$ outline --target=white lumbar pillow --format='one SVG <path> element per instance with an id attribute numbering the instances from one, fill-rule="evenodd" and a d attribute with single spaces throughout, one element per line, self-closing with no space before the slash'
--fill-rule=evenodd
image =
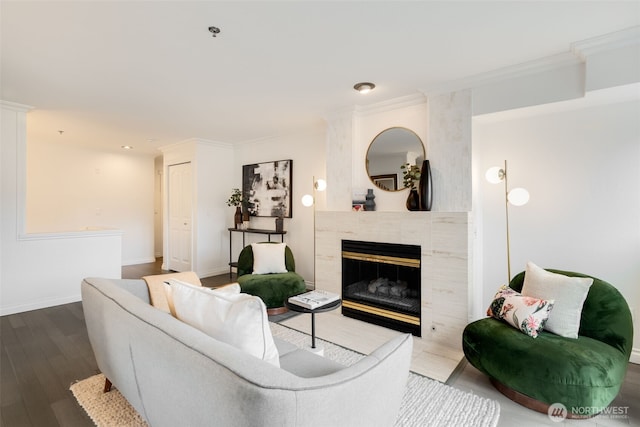
<path id="1" fill-rule="evenodd" d="M 522 295 L 549 300 L 555 300 L 554 306 L 545 325 L 544 329 L 564 337 L 577 339 L 580 325 L 582 308 L 590 287 L 593 282 L 593 278 L 571 277 L 546 271 L 529 261 L 526 267 Z"/>
<path id="2" fill-rule="evenodd" d="M 259 297 L 241 293 L 233 293 L 235 288 L 226 290 L 228 293 L 211 290 L 206 291 L 177 282 L 170 284 L 177 318 L 216 339 L 224 342 L 279 367 L 279 355 L 271 333 L 265 305 Z"/>
<path id="3" fill-rule="evenodd" d="M 231 295 L 240 293 L 240 286 L 237 282 L 217 288 L 213 289 L 210 288 L 192 284 L 175 278 L 171 278 L 164 281 L 164 290 L 170 313 L 173 317 L 177 317 L 173 299 L 172 284 L 179 283 L 180 285 L 190 287 L 196 290 L 204 292 L 212 292 L 220 294 L 226 294 Z"/>
<path id="4" fill-rule="evenodd" d="M 252 243 L 253 259 L 253 274 L 287 273 L 285 262 L 285 253 L 286 243 Z"/>

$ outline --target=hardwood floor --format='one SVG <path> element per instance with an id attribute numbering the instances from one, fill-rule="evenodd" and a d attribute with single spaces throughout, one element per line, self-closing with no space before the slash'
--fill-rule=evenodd
<path id="1" fill-rule="evenodd" d="M 57 426 L 79 427 L 92 426 L 92 422 L 77 404 L 68 388 L 72 383 L 98 373 L 96 362 L 88 340 L 81 302 L 58 306 L 0 317 L 0 427 Z M 534 412 L 508 400 L 493 388 L 485 376 L 468 364 L 464 365 L 447 380 L 448 385 L 485 397 L 497 400 L 502 407 L 498 427 L 556 425 L 545 415 Z M 630 364 L 622 390 L 611 406 L 625 408 L 626 416 L 622 418 L 600 416 L 589 420 L 565 421 L 565 424 L 578 424 L 582 427 L 640 425 L 640 365 Z M 162 273 L 159 262 L 122 268 L 123 278 L 138 278 L 145 275 Z M 215 287 L 229 282 L 229 274 L 203 279 L 207 286 Z"/>
<path id="2" fill-rule="evenodd" d="M 122 278 L 133 279 L 143 278 L 143 276 L 170 273 L 171 271 L 162 269 L 162 258 L 158 258 L 154 263 L 150 263 L 125 266 L 122 267 Z M 235 272 L 232 276 L 225 274 L 202 278 L 201 279 L 203 286 L 212 287 L 217 287 L 234 281 L 236 277 Z"/>
<path id="3" fill-rule="evenodd" d="M 0 362 L 0 397 L 1 425 L 7 427 L 38 426 L 93 426 L 92 422 L 69 391 L 69 386 L 74 382 L 98 373 L 96 362 L 88 340 L 81 303 L 78 302 L 59 306 L 0 317 L 2 350 Z"/>

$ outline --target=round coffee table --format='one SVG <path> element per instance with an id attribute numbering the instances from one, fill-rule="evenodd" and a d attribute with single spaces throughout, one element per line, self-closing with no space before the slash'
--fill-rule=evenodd
<path id="1" fill-rule="evenodd" d="M 327 312 L 333 310 L 337 308 L 342 304 L 340 299 L 314 309 L 307 308 L 291 303 L 285 299 L 285 306 L 290 310 L 295 312 L 306 313 L 311 313 L 311 334 L 312 342 L 311 347 L 312 351 L 316 349 L 315 336 L 315 314 L 318 313 Z"/>

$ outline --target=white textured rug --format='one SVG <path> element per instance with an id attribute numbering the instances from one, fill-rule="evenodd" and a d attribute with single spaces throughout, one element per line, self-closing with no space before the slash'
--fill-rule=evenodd
<path id="1" fill-rule="evenodd" d="M 420 427 L 431 426 L 446 427 L 495 427 L 498 422 L 500 411 L 499 402 L 460 390 L 410 371 L 407 387 L 395 426 Z M 316 338 L 316 345 L 324 348 L 324 356 L 347 366 L 351 365 L 361 359 L 364 355 L 329 342 Z M 311 336 L 279 324 L 271 324 L 272 331 L 274 336 L 294 344 L 299 347 L 310 347 Z"/>
<path id="2" fill-rule="evenodd" d="M 498 422 L 500 407 L 496 401 L 465 392 L 414 373 L 410 373 L 406 391 L 397 421 L 396 426 L 422 427 L 426 426 L 477 427 L 495 427 Z M 147 425 L 115 387 L 108 393 L 103 393 L 104 376 L 99 374 L 73 384 L 70 389 L 77 400 L 97 426 L 102 427 L 146 426 Z M 358 353 L 317 338 L 317 345 L 324 347 L 324 356 L 345 365 L 353 364 L 364 356 Z M 273 335 L 301 347 L 310 346 L 310 336 L 300 332 L 272 322 Z"/>

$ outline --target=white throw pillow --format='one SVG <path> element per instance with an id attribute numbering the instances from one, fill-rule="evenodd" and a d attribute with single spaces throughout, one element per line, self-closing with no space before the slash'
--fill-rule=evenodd
<path id="1" fill-rule="evenodd" d="M 556 334 L 564 337 L 577 339 L 580 326 L 582 308 L 590 287 L 593 282 L 593 278 L 571 277 L 546 271 L 529 261 L 526 267 L 522 295 L 549 300 L 555 300 L 554 306 L 545 325 L 545 329 Z"/>
<path id="2" fill-rule="evenodd" d="M 271 333 L 265 305 L 259 297 L 241 293 L 228 293 L 211 290 L 206 291 L 178 282 L 170 283 L 177 318 L 216 339 L 227 343 L 256 357 L 262 359 L 279 367 L 279 355 Z"/>
<path id="3" fill-rule="evenodd" d="M 179 283 L 184 286 L 191 287 L 198 291 L 207 292 L 213 292 L 221 294 L 239 294 L 241 289 L 239 283 L 233 283 L 219 288 L 213 289 L 199 285 L 192 284 L 175 278 L 170 278 L 164 281 L 164 290 L 170 313 L 173 317 L 177 317 L 173 299 L 172 284 Z"/>
<path id="4" fill-rule="evenodd" d="M 253 259 L 253 274 L 287 273 L 285 262 L 285 251 L 286 243 L 252 243 Z"/>

